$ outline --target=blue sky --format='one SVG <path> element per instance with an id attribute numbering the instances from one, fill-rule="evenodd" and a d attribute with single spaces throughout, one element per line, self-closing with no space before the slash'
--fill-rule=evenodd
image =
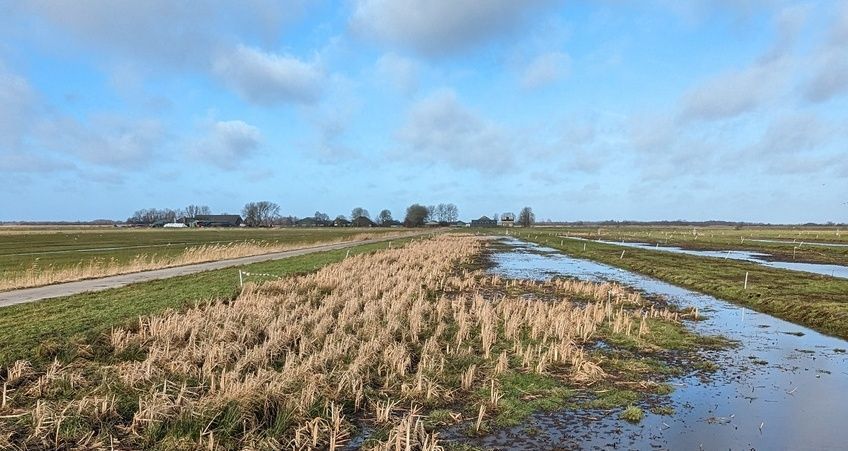
<path id="1" fill-rule="evenodd" d="M 454 202 L 465 219 L 532 206 L 538 219 L 571 220 L 622 219 L 716 219 L 779 222 L 848 222 L 848 1 L 793 2 L 776 0 L 612 1 L 489 0 L 207 1 L 0 1 L 0 178 L 0 220 L 125 218 L 138 209 L 208 205 L 216 212 L 238 212 L 247 201 L 272 200 L 288 215 L 310 216 L 316 209 L 334 216 L 362 206 L 374 214 L 387 207 L 399 218 L 408 204 Z"/>

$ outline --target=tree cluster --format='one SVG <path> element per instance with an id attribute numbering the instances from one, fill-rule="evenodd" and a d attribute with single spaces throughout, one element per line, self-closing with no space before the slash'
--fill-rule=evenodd
<path id="1" fill-rule="evenodd" d="M 245 224 L 249 227 L 270 227 L 280 220 L 280 208 L 278 204 L 268 201 L 261 201 L 257 202 L 250 202 L 246 204 L 242 210 L 242 217 Z"/>

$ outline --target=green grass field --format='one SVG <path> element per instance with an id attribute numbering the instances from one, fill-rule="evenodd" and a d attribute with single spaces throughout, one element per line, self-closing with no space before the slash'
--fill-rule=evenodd
<path id="1" fill-rule="evenodd" d="M 770 268 L 754 263 L 629 248 L 621 258 L 623 248 L 618 246 L 564 239 L 557 237 L 564 233 L 563 229 L 536 228 L 529 230 L 514 230 L 524 239 L 546 245 L 576 257 L 589 259 L 637 272 L 690 289 L 708 294 L 733 302 L 839 337 L 848 338 L 848 280 L 813 274 Z M 770 230 L 767 236 L 784 235 L 782 231 Z M 743 288 L 746 271 L 749 275 L 748 289 Z M 504 234 L 503 229 L 493 233 Z M 707 235 L 709 230 L 701 230 Z"/>
<path id="2" fill-rule="evenodd" d="M 737 229 L 730 227 L 662 227 L 622 226 L 620 227 L 590 227 L 538 228 L 539 231 L 586 238 L 595 240 L 636 242 L 675 246 L 688 249 L 709 250 L 742 250 L 760 252 L 771 254 L 773 260 L 848 265 L 848 231 L 833 227 L 821 228 L 754 227 Z M 845 247 L 832 247 L 809 244 L 810 242 L 840 244 Z M 781 242 L 765 242 L 756 240 L 768 240 Z"/>
<path id="3" fill-rule="evenodd" d="M 112 327 L 136 321 L 139 315 L 153 314 L 170 308 L 179 309 L 201 302 L 233 299 L 239 292 L 237 267 L 173 278 L 136 284 L 121 288 L 11 306 L 0 309 L 0 367 L 4 367 L 18 359 L 28 359 L 37 365 L 58 357 L 65 361 L 70 360 L 77 354 L 97 352 L 97 344 Z M 313 271 L 325 265 L 342 260 L 348 254 L 348 248 L 244 266 L 240 268 L 246 271 L 284 276 Z M 351 255 L 378 250 L 390 246 L 389 242 L 360 245 L 349 249 Z M 392 240 L 395 247 L 409 239 Z M 260 281 L 268 277 L 250 277 L 248 281 Z"/>
<path id="4" fill-rule="evenodd" d="M 351 238 L 361 233 L 378 234 L 398 231 L 397 229 L 369 228 L 308 228 L 262 229 L 228 228 L 212 229 L 129 229 L 107 228 L 30 228 L 24 229 L 0 228 L 0 275 L 8 275 L 29 270 L 34 266 L 60 268 L 89 262 L 93 260 L 115 260 L 118 264 L 131 261 L 139 255 L 166 257 L 178 255 L 190 247 L 211 244 L 225 244 L 255 241 L 263 243 L 285 245 L 305 245 Z"/>

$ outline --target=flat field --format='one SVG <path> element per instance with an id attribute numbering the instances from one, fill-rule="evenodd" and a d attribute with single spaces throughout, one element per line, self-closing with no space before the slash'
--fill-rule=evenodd
<path id="1" fill-rule="evenodd" d="M 402 233 L 397 229 L 313 228 L 259 229 L 226 228 L 214 229 L 130 229 L 108 228 L 1 228 L 0 233 L 0 290 L 6 290 L 150 269 L 253 255 L 323 243 L 364 240 L 370 237 Z"/>

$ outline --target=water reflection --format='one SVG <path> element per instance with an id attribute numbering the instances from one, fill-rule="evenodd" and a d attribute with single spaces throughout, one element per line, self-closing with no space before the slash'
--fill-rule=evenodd
<path id="1" fill-rule="evenodd" d="M 757 252 L 734 250 L 719 251 L 709 250 L 698 250 L 686 249 L 674 246 L 664 246 L 635 242 L 619 242 L 599 240 L 591 240 L 575 237 L 562 237 L 575 240 L 587 241 L 618 246 L 661 251 L 691 255 L 753 262 L 764 266 L 795 271 L 812 273 L 840 278 L 848 279 L 848 266 L 828 264 L 807 263 L 779 261 L 769 261 L 764 258 L 770 257 L 770 254 Z"/>
<path id="2" fill-rule="evenodd" d="M 678 388 L 670 397 L 676 412 L 673 416 L 661 416 L 647 412 L 644 420 L 636 426 L 619 420 L 616 412 L 564 412 L 534 415 L 526 425 L 498 432 L 473 443 L 486 448 L 535 450 L 556 447 L 591 449 L 604 448 L 675 449 L 845 449 L 848 433 L 845 422 L 848 417 L 848 362 L 846 341 L 711 297 L 617 268 L 564 255 L 552 249 L 513 239 L 505 239 L 512 247 L 493 256 L 495 265 L 490 271 L 507 277 L 545 280 L 554 276 L 569 276 L 592 281 L 610 280 L 637 288 L 651 294 L 662 295 L 682 306 L 694 306 L 707 313 L 708 319 L 689 325 L 695 331 L 705 334 L 719 334 L 741 342 L 741 347 L 713 356 L 721 368 L 710 381 L 705 382 L 690 374 L 670 381 Z M 527 434 L 528 427 L 534 429 L 534 434 Z"/>

